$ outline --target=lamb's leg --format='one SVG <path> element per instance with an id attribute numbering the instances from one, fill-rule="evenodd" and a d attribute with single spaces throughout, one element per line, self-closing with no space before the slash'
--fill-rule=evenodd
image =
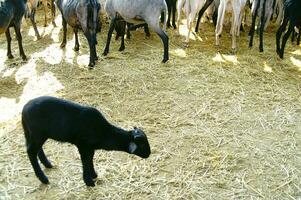
<path id="1" fill-rule="evenodd" d="M 260 0 L 259 0 L 256 5 L 252 5 L 255 6 L 255 10 L 252 13 L 252 21 L 249 33 L 250 38 L 249 41 L 249 47 L 250 49 L 253 45 L 253 41 L 255 30 L 255 26 L 257 14 L 259 8 L 260 2 Z"/>
<path id="2" fill-rule="evenodd" d="M 112 36 L 113 31 L 114 31 L 116 20 L 116 19 L 114 16 L 111 20 L 109 29 L 107 39 L 105 50 L 104 49 L 103 55 L 106 56 L 109 52 L 110 41 Z"/>
<path id="3" fill-rule="evenodd" d="M 95 64 L 96 59 L 97 61 L 96 45 L 96 33 L 93 33 L 93 34 L 88 31 L 84 32 L 84 34 L 86 38 L 88 41 L 90 52 L 90 58 L 88 66 L 91 68 L 93 68 Z"/>
<path id="4" fill-rule="evenodd" d="M 168 15 L 167 23 L 167 27 L 170 28 L 171 26 L 170 22 L 171 12 L 172 7 L 171 3 L 173 3 L 171 1 L 167 1 Z M 165 15 L 163 18 L 164 20 Z"/>
<path id="5" fill-rule="evenodd" d="M 171 6 L 172 4 L 172 25 L 175 30 L 177 28 L 176 23 L 175 14 L 176 16 L 176 2 L 172 2 Z"/>
<path id="6" fill-rule="evenodd" d="M 280 52 L 279 56 L 283 59 L 284 55 L 284 51 L 286 43 L 290 35 L 294 29 L 294 23 L 291 21 L 289 25 L 289 27 L 287 31 L 284 35 L 282 41 Z"/>
<path id="7" fill-rule="evenodd" d="M 281 36 L 282 34 L 285 30 L 289 20 L 288 16 L 287 18 L 286 16 L 283 20 L 283 21 L 276 33 L 276 51 L 279 56 L 280 56 L 280 46 Z"/>
<path id="8" fill-rule="evenodd" d="M 20 57 L 21 55 L 22 60 L 27 60 L 27 58 L 24 52 L 23 46 L 22 43 L 22 36 L 20 31 L 21 21 L 14 26 L 14 27 L 16 35 L 18 42 Z"/>
<path id="9" fill-rule="evenodd" d="M 67 32 L 67 23 L 63 16 L 62 15 L 62 19 L 63 33 L 63 40 L 60 46 L 62 48 L 64 48 L 66 45 L 66 40 L 67 34 L 66 36 Z"/>
<path id="10" fill-rule="evenodd" d="M 94 180 L 92 179 L 97 177 L 97 175 L 95 171 L 93 166 L 93 162 L 94 150 L 88 149 L 84 147 L 78 147 L 78 148 L 81 158 L 83 166 L 83 177 L 84 181 L 87 186 L 95 186 Z"/>
<path id="11" fill-rule="evenodd" d="M 261 14 L 260 25 L 259 36 L 260 40 L 259 49 L 260 52 L 263 52 L 263 35 L 265 24 L 265 23 L 268 19 L 267 18 L 267 12 L 265 6 L 266 8 L 266 1 L 263 1 L 262 16 Z"/>
<path id="12" fill-rule="evenodd" d="M 164 49 L 164 53 L 162 62 L 164 63 L 168 61 L 169 60 L 168 45 L 168 41 L 169 39 L 165 32 L 160 28 L 159 22 L 156 18 L 152 18 L 150 19 L 146 19 L 147 24 L 158 34 L 161 39 L 163 43 Z"/>
<path id="13" fill-rule="evenodd" d="M 148 24 L 145 24 L 144 27 L 144 32 L 146 33 L 146 37 L 150 37 L 150 32 L 148 26 Z"/>
<path id="14" fill-rule="evenodd" d="M 123 51 L 125 49 L 124 38 L 125 31 L 126 27 L 126 22 L 124 21 L 120 21 L 121 31 L 120 29 L 121 43 L 119 50 L 119 51 Z"/>
<path id="15" fill-rule="evenodd" d="M 52 22 L 53 26 L 56 27 L 55 18 L 56 12 L 55 8 L 56 10 L 54 0 L 51 0 L 51 8 Z"/>
<path id="16" fill-rule="evenodd" d="M 79 51 L 79 47 L 78 34 L 78 29 L 77 28 L 73 28 L 74 33 L 75 37 L 75 42 L 74 51 Z"/>
<path id="17" fill-rule="evenodd" d="M 197 23 L 196 22 L 195 32 L 198 32 L 199 28 L 199 25 L 201 18 L 206 10 L 211 4 L 213 1 L 214 0 L 207 0 L 201 9 L 198 14 Z"/>
<path id="18" fill-rule="evenodd" d="M 226 6 L 224 1 L 221 1 L 221 2 L 218 9 L 218 13 L 217 22 L 215 34 L 216 36 L 216 46 L 219 46 L 220 44 L 219 40 L 219 36 L 220 36 L 222 32 L 224 19 Z"/>
<path id="19" fill-rule="evenodd" d="M 299 27 L 299 30 L 297 38 L 297 45 L 299 46 L 300 45 L 300 41 L 301 33 L 300 34 L 301 30 L 300 29 L 301 27 Z"/>
<path id="20" fill-rule="evenodd" d="M 42 164 L 47 168 L 52 168 L 53 166 L 49 160 L 47 158 L 44 152 L 42 146 L 38 153 L 38 156 Z"/>
<path id="21" fill-rule="evenodd" d="M 27 141 L 27 153 L 30 160 L 32 166 L 36 175 L 42 183 L 47 184 L 49 183 L 49 181 L 47 177 L 42 170 L 38 162 L 37 155 L 42 146 L 42 144 L 38 144 L 31 142 Z"/>
<path id="22" fill-rule="evenodd" d="M 47 0 L 43 0 L 42 3 L 43 3 L 44 13 L 44 27 L 48 26 L 47 25 L 47 19 L 48 9 Z"/>
<path id="23" fill-rule="evenodd" d="M 177 34 L 180 34 L 179 28 L 180 26 L 181 12 L 185 1 L 183 0 L 178 0 L 177 5 L 178 14 L 177 17 Z"/>
<path id="24" fill-rule="evenodd" d="M 38 31 L 35 21 L 35 15 L 36 9 L 34 8 L 31 13 L 30 18 L 32 24 L 35 32 L 35 36 L 36 34 L 37 39 L 41 39 L 41 37 Z"/>
<path id="25" fill-rule="evenodd" d="M 6 33 L 5 31 L 7 42 L 7 57 L 10 59 L 14 58 L 13 57 L 12 53 L 11 52 L 11 39 L 12 41 L 10 34 L 9 28 L 7 28 Z"/>

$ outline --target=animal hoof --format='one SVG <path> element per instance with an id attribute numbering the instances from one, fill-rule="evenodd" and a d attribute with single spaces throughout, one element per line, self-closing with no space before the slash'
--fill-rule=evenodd
<path id="1" fill-rule="evenodd" d="M 95 187 L 95 184 L 93 180 L 92 179 L 88 181 L 85 181 L 86 186 L 93 187 Z"/>
<path id="2" fill-rule="evenodd" d="M 237 53 L 237 49 L 236 48 L 232 48 L 231 52 L 232 54 L 236 54 Z"/>
<path id="3" fill-rule="evenodd" d="M 104 51 L 102 55 L 105 56 L 107 56 L 108 52 L 106 51 Z"/>
<path id="4" fill-rule="evenodd" d="M 49 184 L 49 181 L 47 177 L 45 176 L 41 177 L 39 177 L 39 180 L 44 184 Z"/>
<path id="5" fill-rule="evenodd" d="M 58 27 L 57 26 L 55 22 L 52 22 L 52 24 L 54 27 Z"/>
<path id="6" fill-rule="evenodd" d="M 90 62 L 88 66 L 90 69 L 93 69 L 95 65 L 95 63 L 94 62 Z"/>
<path id="7" fill-rule="evenodd" d="M 125 47 L 121 47 L 120 46 L 119 51 L 124 51 Z"/>
<path id="8" fill-rule="evenodd" d="M 169 59 L 168 58 L 164 58 L 162 61 L 162 63 L 166 63 Z"/>
<path id="9" fill-rule="evenodd" d="M 98 175 L 95 173 L 91 175 L 92 179 L 96 179 Z"/>
<path id="10" fill-rule="evenodd" d="M 66 43 L 62 43 L 60 46 L 60 48 L 64 48 L 66 45 Z"/>
<path id="11" fill-rule="evenodd" d="M 23 55 L 21 56 L 23 61 L 26 61 L 27 59 L 26 55 Z"/>
<path id="12" fill-rule="evenodd" d="M 76 46 L 72 49 L 77 52 L 78 50 L 79 52 L 79 46 Z"/>
<path id="13" fill-rule="evenodd" d="M 39 40 L 41 39 L 41 36 L 40 35 L 36 36 L 38 41 Z"/>
<path id="14" fill-rule="evenodd" d="M 263 52 L 263 49 L 260 49 L 259 52 Z"/>
<path id="15" fill-rule="evenodd" d="M 11 54 L 10 54 L 6 56 L 10 59 L 13 59 L 15 57 Z"/>

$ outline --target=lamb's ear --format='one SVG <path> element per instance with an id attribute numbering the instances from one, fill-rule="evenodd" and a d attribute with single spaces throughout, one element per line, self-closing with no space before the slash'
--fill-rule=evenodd
<path id="1" fill-rule="evenodd" d="M 137 149 L 137 145 L 133 142 L 130 142 L 128 149 L 129 147 L 128 151 L 129 149 L 129 153 L 133 154 L 136 150 Z"/>

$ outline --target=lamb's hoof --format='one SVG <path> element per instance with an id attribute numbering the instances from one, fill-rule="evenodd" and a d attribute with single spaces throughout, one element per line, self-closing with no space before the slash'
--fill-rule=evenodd
<path id="1" fill-rule="evenodd" d="M 38 41 L 39 40 L 41 39 L 41 36 L 40 35 L 36 36 Z"/>
<path id="2" fill-rule="evenodd" d="M 177 27 L 174 23 L 173 28 L 176 29 L 177 29 Z"/>
<path id="3" fill-rule="evenodd" d="M 62 42 L 64 43 L 61 43 L 60 48 L 65 48 L 66 44 L 67 43 Z"/>
<path id="4" fill-rule="evenodd" d="M 49 184 L 49 181 L 47 177 L 45 176 L 41 177 L 38 177 L 40 181 L 44 184 Z"/>
<path id="5" fill-rule="evenodd" d="M 107 56 L 108 52 L 109 51 L 104 51 L 102 55 L 105 56 Z"/>
<path id="6" fill-rule="evenodd" d="M 91 175 L 92 179 L 96 179 L 98 175 L 95 173 Z"/>
<path id="7" fill-rule="evenodd" d="M 23 55 L 21 56 L 23 61 L 27 61 L 27 59 L 26 55 Z"/>
<path id="8" fill-rule="evenodd" d="M 44 24 L 44 27 L 47 27 L 47 24 Z"/>
<path id="9" fill-rule="evenodd" d="M 79 51 L 79 46 L 76 46 L 72 49 L 77 52 Z"/>
<path id="10" fill-rule="evenodd" d="M 120 47 L 118 51 L 124 51 L 125 47 Z"/>
<path id="11" fill-rule="evenodd" d="M 231 51 L 231 53 L 235 55 L 237 52 L 237 48 L 232 48 Z"/>
<path id="12" fill-rule="evenodd" d="M 263 52 L 263 48 L 261 48 L 260 47 L 259 52 Z"/>
<path id="13" fill-rule="evenodd" d="M 89 69 L 93 69 L 95 65 L 95 63 L 94 62 L 90 62 L 88 66 Z"/>
<path id="14" fill-rule="evenodd" d="M 247 48 L 252 49 L 252 45 L 248 45 L 250 46 Z"/>
<path id="15" fill-rule="evenodd" d="M 184 49 L 185 48 L 188 48 L 189 47 L 189 43 L 185 41 L 183 44 Z"/>
<path id="16" fill-rule="evenodd" d="M 52 24 L 54 27 L 58 27 L 57 26 L 55 22 L 52 22 Z"/>
<path id="17" fill-rule="evenodd" d="M 43 165 L 47 168 L 53 168 L 53 165 L 50 163 L 46 163 Z"/>
<path id="18" fill-rule="evenodd" d="M 85 181 L 86 186 L 91 187 L 95 187 L 95 184 L 93 180 L 92 179 L 88 181 Z"/>
<path id="19" fill-rule="evenodd" d="M 11 54 L 9 54 L 7 55 L 8 59 L 13 59 L 15 57 Z"/>
<path id="20" fill-rule="evenodd" d="M 169 59 L 168 58 L 164 58 L 162 61 L 162 63 L 166 63 Z"/>

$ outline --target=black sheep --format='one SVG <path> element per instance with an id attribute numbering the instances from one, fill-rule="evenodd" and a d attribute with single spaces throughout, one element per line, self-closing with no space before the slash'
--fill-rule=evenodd
<path id="1" fill-rule="evenodd" d="M 20 55 L 24 61 L 25 60 L 28 59 L 27 58 L 24 52 L 22 44 L 22 38 L 21 31 L 20 31 L 22 19 L 25 13 L 26 9 L 26 4 L 27 0 L 1 0 L 0 3 L 0 34 L 4 33 L 5 31 L 7 42 L 7 55 L 9 59 L 13 58 L 13 56 L 11 52 L 11 37 L 9 29 L 10 27 L 14 27 L 16 34 L 16 35 L 18 42 Z"/>
<path id="2" fill-rule="evenodd" d="M 127 131 L 110 124 L 98 110 L 92 107 L 85 106 L 65 100 L 53 97 L 46 96 L 42 96 L 29 101 L 24 107 L 22 111 L 22 123 L 26 140 L 27 153 L 36 175 L 42 183 L 46 184 L 50 182 L 43 172 L 38 162 L 37 155 L 42 163 L 46 168 L 52 168 L 52 165 L 45 155 L 42 146 L 48 138 L 64 142 L 68 142 L 76 145 L 80 154 L 83 166 L 83 177 L 84 181 L 87 186 L 95 186 L 93 179 L 97 177 L 93 164 L 93 158 L 95 149 L 122 151 L 144 158 L 148 158 L 151 152 L 147 137 L 141 129 L 134 128 L 133 130 Z"/>
<path id="3" fill-rule="evenodd" d="M 75 42 L 74 51 L 79 51 L 78 30 L 82 30 L 88 42 L 90 52 L 89 67 L 92 68 L 95 66 L 95 63 L 98 58 L 96 50 L 97 41 L 96 36 L 97 32 L 101 32 L 101 25 L 98 14 L 100 9 L 100 3 L 96 0 L 56 0 L 56 5 L 60 11 L 62 16 L 63 34 L 63 41 L 61 44 L 61 48 L 64 48 L 66 46 L 67 38 L 67 24 L 72 27 L 75 35 Z"/>

